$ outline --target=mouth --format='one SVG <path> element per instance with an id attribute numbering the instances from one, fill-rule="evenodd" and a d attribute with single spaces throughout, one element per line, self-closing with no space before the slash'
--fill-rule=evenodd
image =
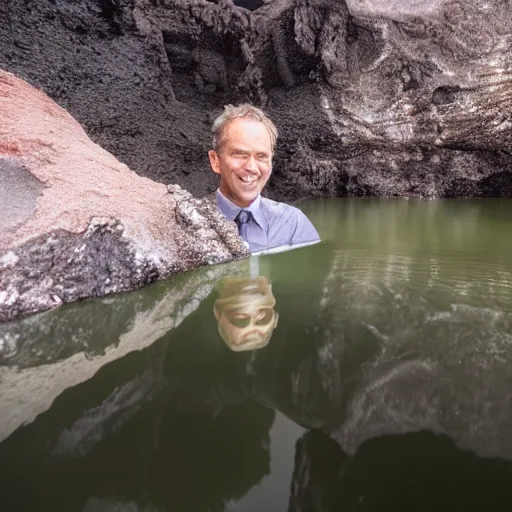
<path id="1" fill-rule="evenodd" d="M 246 188 L 253 188 L 256 184 L 258 180 L 257 177 L 253 176 L 245 176 L 243 177 L 239 177 L 239 179 Z"/>
<path id="2" fill-rule="evenodd" d="M 257 329 L 254 329 L 247 333 L 240 339 L 232 340 L 227 345 L 234 351 L 240 351 L 255 350 L 263 347 L 267 345 L 270 339 L 269 333 L 265 333 Z"/>
<path id="3" fill-rule="evenodd" d="M 241 340 L 241 344 L 249 343 L 254 342 L 260 341 L 265 338 L 265 333 L 259 330 L 255 329 L 253 329 L 244 335 Z"/>

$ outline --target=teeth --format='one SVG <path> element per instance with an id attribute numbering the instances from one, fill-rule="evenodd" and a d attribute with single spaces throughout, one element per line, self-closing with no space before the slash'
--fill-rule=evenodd
<path id="1" fill-rule="evenodd" d="M 257 178 L 247 176 L 240 179 L 246 183 L 249 184 L 255 181 L 256 179 Z"/>

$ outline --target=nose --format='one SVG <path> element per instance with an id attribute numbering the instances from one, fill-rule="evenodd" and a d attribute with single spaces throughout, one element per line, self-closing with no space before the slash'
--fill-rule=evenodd
<path id="1" fill-rule="evenodd" d="M 257 162 L 256 161 L 255 157 L 251 155 L 251 156 L 248 157 L 245 163 L 246 170 L 250 171 L 251 172 L 257 172 L 258 170 Z"/>

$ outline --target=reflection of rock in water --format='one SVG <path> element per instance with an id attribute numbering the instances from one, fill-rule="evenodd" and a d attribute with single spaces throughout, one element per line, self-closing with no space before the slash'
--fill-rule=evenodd
<path id="1" fill-rule="evenodd" d="M 150 401 L 163 385 L 161 375 L 154 375 L 155 371 L 148 371 L 143 375 L 132 380 L 120 387 L 116 387 L 112 393 L 99 405 L 89 410 L 85 411 L 83 415 L 68 428 L 64 429 L 60 434 L 55 446 L 52 451 L 52 455 L 59 456 L 70 456 L 77 457 L 85 455 L 93 446 L 109 434 L 117 431 L 133 416 L 137 413 L 145 402 Z"/>
<path id="2" fill-rule="evenodd" d="M 76 397 L 71 394 L 60 398 L 60 410 L 50 410 L 33 424 L 18 431 L 0 445 L 0 478 L 6 487 L 0 495 L 0 507 L 9 502 L 9 511 L 42 510 L 54 511 L 113 510 L 155 511 L 176 510 L 183 512 L 224 511 L 230 503 L 239 499 L 268 474 L 270 465 L 269 432 L 274 420 L 274 412 L 254 402 L 245 401 L 234 404 L 225 403 L 210 407 L 201 402 L 182 404 L 168 400 L 168 394 L 159 389 L 159 375 L 155 380 L 152 370 L 115 390 L 98 407 L 88 410 L 59 435 L 59 428 L 67 411 L 72 410 Z M 82 400 L 94 394 L 95 384 L 89 381 L 82 386 Z M 23 482 L 24 494 L 20 495 L 15 491 L 16 483 Z M 151 347 L 153 357 L 163 355 Z"/>
<path id="3" fill-rule="evenodd" d="M 512 477 L 512 463 L 499 460 L 482 459 L 471 453 L 458 450 L 449 438 L 424 432 L 397 436 L 389 436 L 373 439 L 364 443 L 351 459 L 326 436 L 319 432 L 311 431 L 296 443 L 296 459 L 289 510 L 295 512 L 357 510 L 376 511 L 388 510 L 408 512 L 412 510 L 469 510 L 473 511 L 494 510 L 508 510 L 512 496 L 512 490 L 509 484 Z"/>
<path id="4" fill-rule="evenodd" d="M 360 389 L 356 393 L 350 404 L 350 416 L 335 436 L 349 453 L 353 453 L 364 440 L 379 436 L 385 433 L 404 433 L 422 429 L 437 432 L 442 431 L 437 421 L 437 405 L 435 395 L 439 391 L 436 386 L 435 371 L 428 362 L 420 361 L 405 361 L 387 365 L 380 367 L 377 363 L 374 371 Z M 384 366 L 390 367 L 384 372 Z"/>
<path id="5" fill-rule="evenodd" d="M 141 507 L 136 503 L 132 501 L 128 502 L 122 502 L 105 499 L 102 499 L 94 497 L 90 497 L 87 502 L 82 512 L 159 512 L 159 510 L 151 505 L 147 505 Z"/>
<path id="6" fill-rule="evenodd" d="M 344 454 L 336 442 L 323 433 L 317 430 L 311 430 L 302 436 L 296 443 L 295 462 L 290 497 L 289 512 L 306 512 L 327 510 L 321 506 L 330 487 L 337 484 L 341 469 L 345 462 L 350 462 L 350 458 Z"/>
<path id="7" fill-rule="evenodd" d="M 113 362 L 88 381 L 63 393 L 51 408 L 30 425 L 19 429 L 0 445 L 0 482 L 33 480 L 42 489 L 40 473 L 54 495 L 55 481 L 70 485 L 82 511 L 92 495 L 102 504 L 120 504 L 195 512 L 225 509 L 229 500 L 241 496 L 268 471 L 268 432 L 274 417 L 272 406 L 299 424 L 323 429 L 307 435 L 298 443 L 290 511 L 331 511 L 361 507 L 376 510 L 381 503 L 394 505 L 393 510 L 413 510 L 427 487 L 432 511 L 445 495 L 439 475 L 471 504 L 476 495 L 463 494 L 462 483 L 478 488 L 475 482 L 489 474 L 497 479 L 486 487 L 501 497 L 508 491 L 500 484 L 511 475 L 507 462 L 485 461 L 459 450 L 464 447 L 482 456 L 512 457 L 512 413 L 509 399 L 512 380 L 508 311 L 489 305 L 498 296 L 484 290 L 470 306 L 462 299 L 457 286 L 442 287 L 444 264 L 438 259 L 436 284 L 426 286 L 425 263 L 411 258 L 370 258 L 363 252 L 339 252 L 332 266 L 319 258 L 321 245 L 311 249 L 320 268 L 331 268 L 328 276 L 313 273 L 315 286 L 273 286 L 281 321 L 268 346 L 253 353 L 235 353 L 227 349 L 217 333 L 213 314 L 214 296 L 207 297 L 197 315 L 145 350 Z M 201 298 L 194 293 L 168 318 L 169 302 L 159 300 L 144 312 L 125 335 L 158 337 L 181 321 Z M 306 252 L 297 251 L 294 268 L 307 268 Z M 57 363 L 22 369 L 36 372 L 40 384 L 45 366 L 56 368 Z M 453 443 L 442 436 L 409 433 L 426 429 L 452 437 Z M 459 273 L 450 271 L 451 282 L 464 279 L 464 265 Z M 464 482 L 456 480 L 465 467 L 472 473 Z M 93 466 L 91 479 L 76 478 Z M 11 380 L 19 384 L 26 397 L 27 382 Z M 382 436 L 399 433 L 410 434 L 388 438 Z"/>
<path id="8" fill-rule="evenodd" d="M 0 352 L 0 371 L 0 441 L 6 437 L 19 425 L 29 423 L 39 414 L 48 408 L 56 397 L 66 389 L 89 379 L 103 366 L 135 350 L 140 350 L 150 345 L 180 324 L 190 314 L 198 308 L 202 300 L 211 293 L 218 279 L 227 273 L 232 275 L 244 271 L 247 261 L 240 261 L 233 264 L 204 269 L 143 290 L 104 299 L 73 304 L 57 310 L 25 318 L 18 322 L 0 324 L 0 339 L 15 339 L 7 357 Z"/>
<path id="9" fill-rule="evenodd" d="M 320 308 L 323 325 L 324 348 L 328 350 L 332 340 L 343 345 L 343 366 L 348 366 L 347 357 L 367 349 L 367 354 L 358 358 L 359 375 L 350 383 L 346 375 L 342 375 L 342 386 L 349 401 L 340 407 L 346 411 L 338 426 L 332 430 L 345 451 L 353 454 L 364 440 L 381 435 L 426 430 L 448 434 L 459 447 L 470 449 L 482 456 L 497 456 L 512 458 L 512 376 L 511 333 L 512 315 L 505 301 L 510 279 L 499 280 L 507 270 L 499 265 L 478 269 L 486 279 L 462 286 L 470 281 L 468 273 L 478 265 L 461 263 L 457 269 L 448 261 L 437 260 L 435 275 L 429 272 L 430 260 L 402 256 L 391 260 L 363 252 L 344 252 L 340 251 L 324 284 L 324 295 Z M 373 346 L 373 352 L 368 351 L 368 342 Z M 467 295 L 467 288 L 474 287 Z"/>

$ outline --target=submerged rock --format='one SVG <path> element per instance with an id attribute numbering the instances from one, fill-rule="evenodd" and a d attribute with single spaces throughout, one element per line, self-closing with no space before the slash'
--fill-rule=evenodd
<path id="1" fill-rule="evenodd" d="M 512 26 L 508 3 L 497 0 L 486 1 L 432 0 L 421 2 L 370 0 L 239 0 L 83 1 L 79 3 L 22 1 L 1 4 L 0 8 L 0 65 L 44 90 L 83 124 L 92 138 L 140 174 L 165 183 L 178 183 L 199 196 L 213 191 L 216 182 L 206 159 L 212 117 L 227 103 L 248 100 L 264 106 L 278 125 L 280 136 L 269 194 L 278 199 L 315 195 L 366 195 L 427 198 L 489 196 L 511 197 L 512 191 L 510 145 L 512 141 L 510 39 Z"/>
<path id="2" fill-rule="evenodd" d="M 139 176 L 91 141 L 78 123 L 65 111 L 44 94 L 11 74 L 0 70 L 0 100 L 2 115 L 0 123 L 0 195 L 4 215 L 0 223 L 0 321 L 6 321 L 25 314 L 48 309 L 80 299 L 130 290 L 199 266 L 227 261 L 248 254 L 233 225 L 227 222 L 218 212 L 215 204 L 209 199 L 197 200 L 178 187 L 168 187 Z"/>

